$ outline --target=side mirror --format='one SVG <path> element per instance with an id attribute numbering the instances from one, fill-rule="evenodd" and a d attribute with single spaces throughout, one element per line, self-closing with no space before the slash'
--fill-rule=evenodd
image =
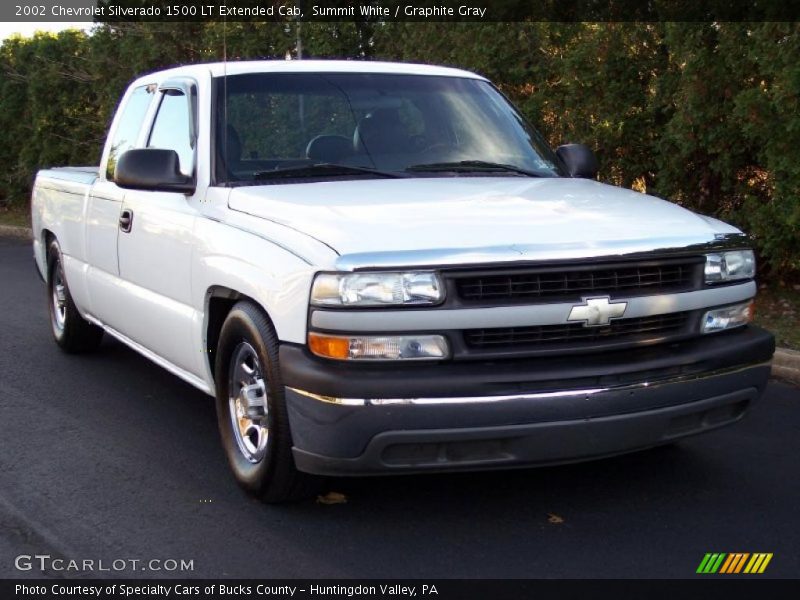
<path id="1" fill-rule="evenodd" d="M 579 178 L 596 179 L 599 170 L 598 161 L 592 150 L 588 146 L 581 144 L 565 144 L 557 148 L 556 153 L 557 155 L 567 167 L 570 177 Z"/>
<path id="2" fill-rule="evenodd" d="M 114 173 L 114 182 L 122 188 L 154 191 L 177 192 L 187 194 L 194 193 L 196 185 L 193 178 L 181 174 L 179 156 L 175 150 L 155 148 L 139 148 L 126 151 L 118 158 Z"/>

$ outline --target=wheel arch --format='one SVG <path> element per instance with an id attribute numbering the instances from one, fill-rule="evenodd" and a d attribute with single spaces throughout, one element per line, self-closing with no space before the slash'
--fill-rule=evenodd
<path id="1" fill-rule="evenodd" d="M 49 274 L 49 247 L 52 242 L 57 240 L 57 236 L 49 229 L 43 228 L 39 236 L 33 239 L 40 245 L 39 248 L 34 247 L 36 265 L 39 270 L 42 280 L 47 281 Z"/>
<path id="2" fill-rule="evenodd" d="M 252 298 L 226 286 L 213 285 L 206 291 L 205 310 L 204 337 L 207 365 L 213 379 L 215 375 L 214 371 L 217 347 L 221 330 L 225 320 L 235 304 L 242 300 L 250 301 L 259 306 Z"/>
<path id="3" fill-rule="evenodd" d="M 212 285 L 206 292 L 205 302 L 204 343 L 207 365 L 213 381 L 215 374 L 215 363 L 220 334 L 224 323 L 228 315 L 238 302 L 247 301 L 257 308 L 264 316 L 277 333 L 277 329 L 268 309 L 252 296 L 223 285 Z"/>

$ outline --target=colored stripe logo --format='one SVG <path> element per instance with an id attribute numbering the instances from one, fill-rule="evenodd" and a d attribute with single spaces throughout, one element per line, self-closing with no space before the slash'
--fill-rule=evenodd
<path id="1" fill-rule="evenodd" d="M 773 556 L 773 553 L 706 553 L 696 571 L 699 574 L 759 574 L 764 573 Z"/>

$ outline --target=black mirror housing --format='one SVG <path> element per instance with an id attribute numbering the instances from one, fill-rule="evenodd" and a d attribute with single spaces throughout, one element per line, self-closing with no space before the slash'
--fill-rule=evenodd
<path id="1" fill-rule="evenodd" d="M 570 177 L 579 178 L 596 179 L 599 171 L 599 167 L 597 159 L 594 153 L 588 146 L 581 144 L 566 144 L 558 147 L 556 151 L 557 155 L 566 166 Z"/>
<path id="2" fill-rule="evenodd" d="M 123 188 L 141 190 L 175 192 L 189 194 L 194 192 L 196 185 L 194 179 L 181 173 L 179 157 L 175 150 L 155 148 L 139 148 L 126 151 L 118 158 L 114 173 L 114 180 L 117 185 Z"/>

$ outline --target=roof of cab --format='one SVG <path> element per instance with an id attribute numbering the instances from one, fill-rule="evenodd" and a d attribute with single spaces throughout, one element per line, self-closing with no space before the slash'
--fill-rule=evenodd
<path id="1" fill-rule="evenodd" d="M 178 67 L 149 74 L 137 79 L 138 84 L 162 80 L 167 77 L 183 75 L 191 76 L 210 72 L 213 77 L 251 73 L 293 73 L 326 72 L 406 74 L 484 79 L 475 73 L 453 68 L 420 64 L 391 62 L 344 60 L 263 60 L 261 61 L 234 61 L 196 64 Z"/>

